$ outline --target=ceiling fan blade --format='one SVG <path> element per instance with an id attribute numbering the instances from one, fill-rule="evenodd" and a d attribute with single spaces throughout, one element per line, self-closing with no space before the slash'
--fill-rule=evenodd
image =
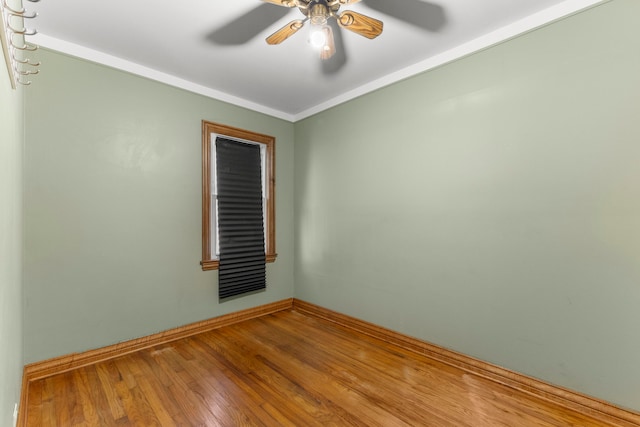
<path id="1" fill-rule="evenodd" d="M 248 42 L 268 28 L 272 27 L 275 23 L 279 21 L 291 11 L 285 8 L 272 6 L 267 3 L 262 3 L 250 11 L 230 21 L 206 35 L 206 40 L 221 45 L 240 45 Z"/>
<path id="2" fill-rule="evenodd" d="M 291 8 L 296 6 L 296 1 L 294 0 L 262 0 L 265 2 L 277 5 Z"/>
<path id="3" fill-rule="evenodd" d="M 322 74 L 328 76 L 338 73 L 347 64 L 347 50 L 343 40 L 343 29 L 338 25 L 337 20 L 331 20 L 326 24 L 331 27 L 334 40 L 333 40 L 336 52 L 329 59 L 320 61 L 321 69 Z"/>
<path id="4" fill-rule="evenodd" d="M 302 28 L 304 24 L 304 20 L 295 20 L 290 22 L 283 27 L 278 30 L 268 37 L 266 39 L 267 43 L 271 45 L 275 45 L 281 43 Z"/>
<path id="5" fill-rule="evenodd" d="M 354 32 L 370 39 L 374 38 L 381 34 L 383 29 L 383 22 L 365 15 L 352 11 L 345 11 L 338 16 L 338 23 L 344 28 Z"/>
<path id="6" fill-rule="evenodd" d="M 430 31 L 438 32 L 447 24 L 447 18 L 445 9 L 440 5 L 424 0 L 398 0 L 394 2 L 390 2 L 387 0 L 363 0 L 367 7 L 404 21 L 417 27 Z"/>
<path id="7" fill-rule="evenodd" d="M 323 33 L 324 31 L 326 43 L 321 48 L 320 53 L 320 57 L 322 60 L 326 60 L 332 57 L 336 52 L 335 43 L 332 28 L 328 25 L 322 28 Z"/>

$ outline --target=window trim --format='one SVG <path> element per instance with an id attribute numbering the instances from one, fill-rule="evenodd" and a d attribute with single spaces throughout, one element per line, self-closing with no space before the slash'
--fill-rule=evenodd
<path id="1" fill-rule="evenodd" d="M 212 134 L 223 136 L 233 139 L 246 140 L 266 145 L 266 174 L 267 186 L 265 221 L 266 255 L 265 262 L 274 262 L 277 256 L 275 237 L 275 137 L 203 120 L 202 125 L 202 257 L 201 264 L 203 271 L 219 269 L 219 260 L 212 258 L 211 241 L 210 237 L 211 227 L 211 163 Z"/>

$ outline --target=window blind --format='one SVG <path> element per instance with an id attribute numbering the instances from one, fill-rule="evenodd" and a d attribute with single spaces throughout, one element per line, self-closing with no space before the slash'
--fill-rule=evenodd
<path id="1" fill-rule="evenodd" d="M 220 253 L 219 258 L 219 298 L 222 299 L 266 288 L 265 252 L 262 183 L 260 146 L 218 137 L 216 141 L 216 160 L 218 195 L 218 232 Z"/>

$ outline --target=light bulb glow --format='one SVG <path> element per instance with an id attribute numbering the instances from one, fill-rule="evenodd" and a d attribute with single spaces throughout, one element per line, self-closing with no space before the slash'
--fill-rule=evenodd
<path id="1" fill-rule="evenodd" d="M 312 46 L 319 49 L 326 45 L 326 35 L 322 28 L 317 28 L 319 29 L 314 29 L 311 33 L 309 41 Z"/>

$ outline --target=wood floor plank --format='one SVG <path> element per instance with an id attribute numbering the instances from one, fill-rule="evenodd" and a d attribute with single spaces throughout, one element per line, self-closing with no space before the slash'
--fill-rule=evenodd
<path id="1" fill-rule="evenodd" d="M 161 424 L 155 416 L 145 396 L 140 389 L 131 368 L 136 362 L 136 357 L 132 354 L 115 359 L 114 361 L 123 381 L 119 381 L 114 384 L 115 389 L 124 408 L 131 425 L 142 426 L 160 426 Z"/>
<path id="2" fill-rule="evenodd" d="M 235 369 L 247 377 L 245 381 L 250 389 L 258 392 L 266 399 L 273 402 L 279 408 L 288 411 L 293 419 L 302 424 L 311 421 L 318 416 L 316 409 L 319 401 L 308 394 L 305 390 L 290 383 L 281 375 L 262 362 L 259 358 L 255 357 L 255 351 L 251 351 L 245 346 L 228 345 L 224 346 L 224 340 L 214 340 L 208 341 L 206 337 L 202 337 L 202 342 L 213 354 L 218 353 L 222 359 L 228 361 L 225 369 Z M 226 343 L 235 342 L 240 344 L 242 339 L 237 339 L 227 336 Z M 273 387 L 274 381 L 278 386 Z M 296 405 L 291 405 L 292 400 Z M 252 356 L 247 358 L 247 354 Z M 297 420 L 298 415 L 301 419 Z"/>
<path id="3" fill-rule="evenodd" d="M 56 419 L 55 396 L 55 389 L 53 386 L 53 378 L 47 378 L 39 381 L 42 385 L 42 405 L 41 409 L 32 406 L 30 409 L 33 411 L 41 411 L 40 420 L 41 424 L 29 424 L 36 426 L 41 425 L 54 427 L 58 425 Z M 33 422 L 37 422 L 38 417 L 36 415 Z M 30 417 L 27 420 L 28 423 L 32 422 Z M 31 391 L 31 387 L 29 387 L 29 394 Z M 31 397 L 29 397 L 29 401 L 31 401 Z"/>
<path id="4" fill-rule="evenodd" d="M 158 398 L 158 402 L 153 402 L 154 407 L 159 406 L 169 415 L 167 423 L 171 422 L 175 425 L 191 425 L 184 415 L 179 407 L 176 403 L 171 392 L 171 387 L 173 386 L 173 382 L 163 370 L 158 361 L 157 352 L 156 351 L 138 353 L 141 357 L 140 366 L 141 373 L 144 377 L 144 381 L 138 380 L 138 382 L 146 388 L 152 388 L 153 392 Z M 163 351 L 171 351 L 176 350 L 172 347 L 166 347 Z M 166 414 L 162 416 L 166 419 Z"/>
<path id="5" fill-rule="evenodd" d="M 290 336 L 291 327 L 295 327 L 303 338 L 286 343 L 287 351 L 296 358 L 304 358 L 305 362 L 320 372 L 329 372 L 342 387 L 362 396 L 375 408 L 386 411 L 375 414 L 375 420 L 384 420 L 387 424 L 401 421 L 407 425 L 415 425 L 422 422 L 424 417 L 424 408 L 415 398 L 415 390 L 404 374 L 400 380 L 394 380 L 386 370 L 390 362 L 404 364 L 404 373 L 411 358 L 400 358 L 390 353 L 384 357 L 370 358 L 364 350 L 363 343 L 358 341 L 358 347 L 348 351 L 353 342 L 353 336 L 349 339 L 335 339 L 328 342 L 319 329 L 312 331 L 304 328 L 301 321 L 283 328 L 286 337 Z M 446 424 L 447 417 L 442 408 L 431 408 L 429 415 L 430 422 Z M 265 339 L 280 327 L 277 323 L 267 324 L 263 331 Z M 358 351 L 367 361 L 358 359 Z M 389 413 L 395 414 L 394 420 L 389 419 Z M 379 350 L 375 346 L 368 350 Z"/>
<path id="6" fill-rule="evenodd" d="M 119 374 L 113 363 L 113 362 L 97 363 L 95 367 L 99 384 L 105 396 L 112 418 L 116 421 L 126 416 L 122 403 L 117 394 L 113 383 L 120 381 Z"/>
<path id="7" fill-rule="evenodd" d="M 147 365 L 143 358 L 136 363 L 131 365 L 131 370 L 135 377 L 139 388 L 145 397 L 155 417 L 162 426 L 169 426 L 175 424 L 175 420 L 171 413 L 173 404 L 172 399 L 166 397 L 165 392 L 165 387 L 162 382 L 162 378 L 158 378 L 151 369 L 147 369 Z M 148 355 L 148 352 L 143 352 L 141 356 Z"/>
<path id="8" fill-rule="evenodd" d="M 42 398 L 44 383 L 44 381 L 39 381 L 32 384 L 31 385 L 28 390 L 29 394 L 27 404 L 27 413 L 34 414 L 32 419 L 33 425 L 42 425 L 43 423 L 42 419 L 43 413 L 43 402 Z"/>
<path id="9" fill-rule="evenodd" d="M 86 426 L 346 426 L 524 427 L 533 426 L 628 427 L 629 423 L 607 424 L 460 369 L 318 318 L 291 311 L 282 311 L 142 350 L 110 360 L 31 382 L 28 389 L 26 425 L 40 427 L 81 425 Z"/>
<path id="10" fill-rule="evenodd" d="M 339 380 L 336 376 L 332 375 L 334 371 L 332 367 L 323 363 L 325 354 L 304 344 L 304 340 L 300 340 L 296 345 L 288 344 L 286 348 L 278 348 L 272 347 L 270 353 L 262 355 L 255 353 L 254 358 L 262 359 L 263 363 L 283 376 L 288 376 L 292 382 L 301 377 L 305 379 L 305 386 L 300 388 L 307 391 L 318 401 L 322 401 L 324 396 L 337 396 L 327 408 L 330 414 L 337 414 L 352 424 L 357 422 L 369 425 L 404 425 L 398 417 L 377 405 L 371 405 L 370 396 L 361 395 L 358 390 Z M 231 340 L 244 343 L 249 342 L 249 335 L 239 329 L 231 329 L 227 331 Z M 370 410 L 359 419 L 355 419 L 352 415 L 354 406 L 369 406 Z M 262 340 L 258 348 L 263 353 L 266 349 L 266 336 L 261 336 Z M 274 328 L 270 334 L 276 333 Z M 251 334 L 255 339 L 258 335 Z M 293 359 L 296 363 L 292 364 Z M 245 349 L 245 353 L 249 351 Z"/>
<path id="11" fill-rule="evenodd" d="M 208 351 L 211 357 L 205 365 L 199 361 L 188 363 L 188 367 L 193 376 L 204 378 L 204 381 L 199 381 L 202 388 L 203 395 L 209 395 L 213 392 L 223 397 L 225 409 L 224 416 L 232 420 L 233 425 L 247 424 L 268 425 L 268 420 L 272 417 L 260 406 L 265 402 L 262 394 L 257 391 L 257 387 L 253 386 L 253 380 L 239 371 L 226 359 L 216 352 Z M 206 366 L 215 366 L 214 373 L 209 372 Z M 211 348 L 202 347 L 206 350 Z M 196 342 L 191 343 L 195 346 Z"/>
<path id="12" fill-rule="evenodd" d="M 80 409 L 77 414 L 73 419 L 71 425 L 75 426 L 92 425 L 106 425 L 113 424 L 110 418 L 99 417 L 99 413 L 106 413 L 105 406 L 107 403 L 99 387 L 99 381 L 93 365 L 85 369 L 72 371 L 68 373 L 72 380 L 74 385 L 74 393 L 77 398 L 76 405 Z"/>

